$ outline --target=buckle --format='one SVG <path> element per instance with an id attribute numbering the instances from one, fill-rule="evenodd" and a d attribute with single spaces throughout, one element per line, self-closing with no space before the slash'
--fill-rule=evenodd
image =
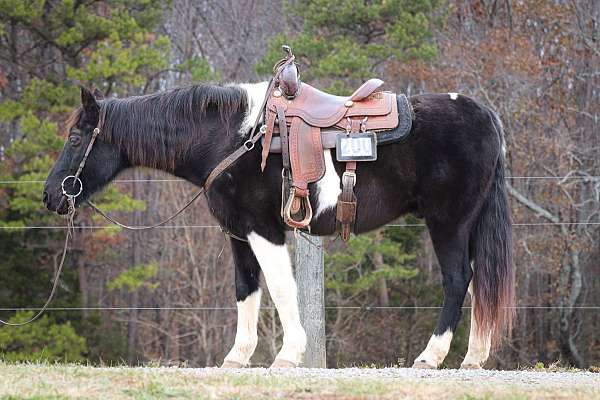
<path id="1" fill-rule="evenodd" d="M 342 176 L 342 183 L 344 183 L 344 180 L 347 179 L 351 179 L 352 185 L 354 188 L 356 181 L 356 173 L 351 171 L 345 171 Z"/>

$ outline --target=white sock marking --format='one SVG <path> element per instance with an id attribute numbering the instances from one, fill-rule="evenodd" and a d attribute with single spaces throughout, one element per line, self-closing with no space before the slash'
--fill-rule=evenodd
<path id="1" fill-rule="evenodd" d="M 225 358 L 225 361 L 230 361 L 239 363 L 243 366 L 247 365 L 256 348 L 258 342 L 257 327 L 262 292 L 260 288 L 257 291 L 251 294 L 245 299 L 237 303 L 237 324 L 235 341 L 233 347 Z"/>
<path id="2" fill-rule="evenodd" d="M 259 263 L 271 296 L 277 310 L 284 332 L 283 345 L 276 358 L 288 361 L 298 365 L 302 360 L 306 345 L 306 334 L 300 322 L 297 295 L 297 288 L 292 269 L 291 261 L 286 245 L 276 245 L 252 231 L 248 236 L 249 243 Z"/>
<path id="3" fill-rule="evenodd" d="M 452 331 L 449 328 L 442 336 L 432 335 L 425 350 L 417 357 L 415 362 L 424 362 L 429 365 L 437 368 L 443 361 L 448 353 L 453 335 Z"/>
<path id="4" fill-rule="evenodd" d="M 477 325 L 474 315 L 474 306 L 473 285 L 471 281 L 469 288 L 469 293 L 471 297 L 471 323 L 469 337 L 468 351 L 461 365 L 462 366 L 473 368 L 474 367 L 482 367 L 489 356 L 491 344 L 491 337 L 489 333 L 486 335 L 476 335 Z"/>
<path id="5" fill-rule="evenodd" d="M 458 96 L 458 93 L 451 92 L 447 94 L 449 94 L 451 100 L 456 100 Z"/>
<path id="6" fill-rule="evenodd" d="M 239 133 L 244 137 L 253 126 L 256 120 L 261 111 L 261 106 L 264 100 L 268 86 L 268 82 L 255 83 L 246 83 L 237 85 L 246 91 L 248 96 L 248 109 L 245 117 L 240 127 Z"/>
<path id="7" fill-rule="evenodd" d="M 330 149 L 326 149 L 324 152 L 326 170 L 323 178 L 316 183 L 317 191 L 317 206 L 314 218 L 318 217 L 322 213 L 329 208 L 333 208 L 336 206 L 338 198 L 341 192 L 341 181 L 335 169 L 332 158 Z"/>

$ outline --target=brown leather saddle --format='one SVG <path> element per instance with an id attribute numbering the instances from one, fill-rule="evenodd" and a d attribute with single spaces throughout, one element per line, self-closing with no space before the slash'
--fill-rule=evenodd
<path id="1" fill-rule="evenodd" d="M 379 79 L 370 79 L 362 85 L 350 96 L 337 96 L 326 93 L 300 81 L 296 64 L 290 61 L 291 50 L 283 48 L 288 52 L 287 62 L 280 62 L 281 68 L 276 74 L 273 90 L 267 93 L 261 169 L 264 169 L 270 152 L 281 152 L 283 161 L 282 216 L 286 224 L 295 229 L 306 229 L 310 224 L 313 215 L 309 197 L 308 185 L 321 179 L 325 173 L 324 149 L 339 146 L 341 138 L 370 137 L 374 142 L 373 146 L 377 147 L 377 138 L 382 133 L 398 130 L 402 118 L 399 118 L 399 103 L 404 108 L 410 105 L 407 101 L 400 103 L 395 93 L 378 91 L 384 82 Z M 348 240 L 356 214 L 356 199 L 353 188 L 356 182 L 357 159 L 349 158 L 345 163 L 346 169 L 342 177 L 342 192 L 338 199 L 336 217 L 341 229 L 342 240 Z M 410 126 L 403 126 L 402 136 L 410 132 Z M 405 117 L 402 125 L 406 125 Z"/>

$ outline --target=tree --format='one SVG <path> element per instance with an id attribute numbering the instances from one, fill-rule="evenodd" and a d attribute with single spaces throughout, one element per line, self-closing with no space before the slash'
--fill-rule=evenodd
<path id="1" fill-rule="evenodd" d="M 53 323 L 47 316 L 43 316 L 31 324 L 19 327 L 4 328 L 0 330 L 0 360 L 14 362 L 20 361 L 53 362 L 58 361 L 65 362 L 74 362 L 83 361 L 86 350 L 86 340 L 77 334 L 72 325 L 68 322 L 61 324 Z M 29 319 L 33 316 L 33 312 L 18 312 L 8 322 L 15 323 Z"/>

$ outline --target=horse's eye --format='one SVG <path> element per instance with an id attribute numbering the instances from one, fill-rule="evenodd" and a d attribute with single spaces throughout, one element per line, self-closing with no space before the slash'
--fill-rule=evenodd
<path id="1" fill-rule="evenodd" d="M 81 143 L 81 136 L 73 134 L 69 136 L 69 143 L 72 145 L 70 146 L 76 147 L 80 145 Z"/>

